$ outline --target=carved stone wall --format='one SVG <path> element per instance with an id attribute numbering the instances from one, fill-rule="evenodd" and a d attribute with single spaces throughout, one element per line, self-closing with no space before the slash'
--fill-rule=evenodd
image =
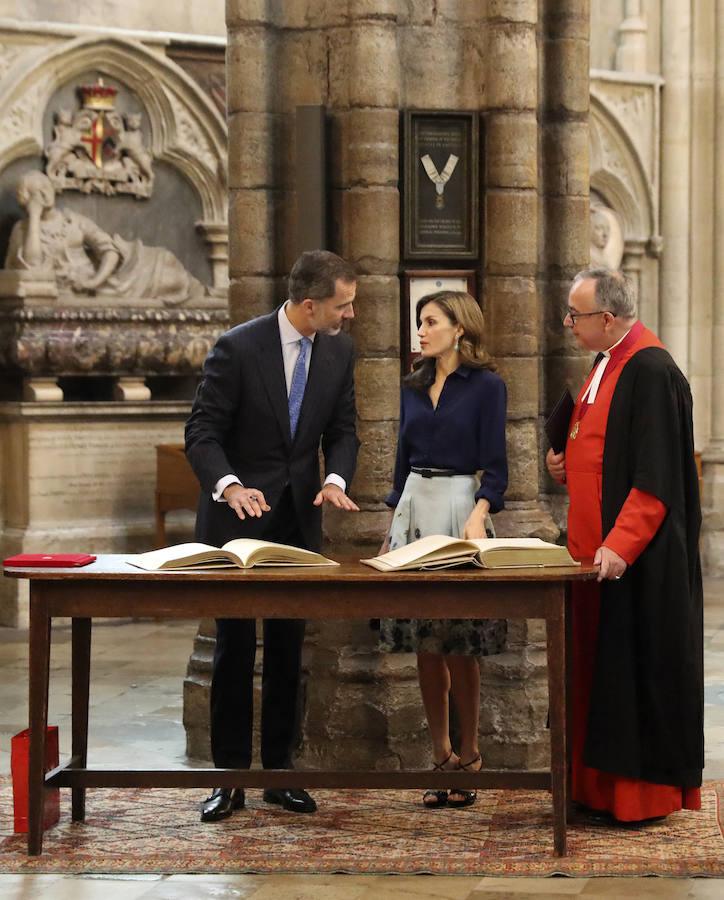
<path id="1" fill-rule="evenodd" d="M 614 211 L 621 228 L 623 240 L 623 255 L 621 266 L 634 281 L 639 299 L 639 312 L 646 325 L 657 332 L 659 324 L 659 259 L 663 243 L 660 232 L 660 100 L 662 79 L 656 76 L 593 71 L 591 79 L 591 163 L 590 186 L 602 203 Z"/>
<path id="2" fill-rule="evenodd" d="M 137 41 L 93 36 L 51 42 L 38 37 L 29 42 L 10 32 L 4 36 L 8 52 L 3 58 L 4 71 L 0 72 L 0 174 L 17 160 L 40 160 L 48 143 L 48 107 L 55 94 L 90 73 L 105 75 L 109 82 L 123 86 L 135 97 L 147 121 L 148 147 L 154 162 L 168 166 L 192 186 L 199 199 L 200 211 L 197 227 L 207 248 L 214 285 L 224 287 L 227 283 L 224 249 L 227 217 L 226 177 L 226 127 L 217 107 L 190 76 L 179 67 Z"/>
<path id="3" fill-rule="evenodd" d="M 124 269 L 94 289 L 77 289 L 61 268 L 25 268 L 15 260 L 13 269 L 0 272 L 0 356 L 2 399 L 14 398 L 0 409 L 0 455 L 4 488 L 0 504 L 0 546 L 4 556 L 20 551 L 87 549 L 110 553 L 149 548 L 154 540 L 155 444 L 180 442 L 192 392 L 205 355 L 228 322 L 226 126 L 218 104 L 202 84 L 165 56 L 162 41 L 88 33 L 74 35 L 71 27 L 38 24 L 25 30 L 0 18 L 0 242 L 3 260 L 15 225 L 26 227 L 28 212 L 16 204 L 13 191 L 21 175 L 45 168 L 59 109 L 79 110 L 77 85 L 98 80 L 119 91 L 116 125 L 124 147 L 135 146 L 136 163 L 154 167 L 150 196 L 114 196 L 63 189 L 55 204 L 68 222 L 89 221 L 115 249 L 124 248 Z M 23 625 L 28 611 L 21 584 L 6 584 L 0 594 L 0 624 Z M 131 171 L 130 152 L 118 151 L 116 162 Z M 85 239 L 76 249 L 76 261 L 90 250 Z M 174 297 L 173 283 L 190 286 Z M 62 240 L 61 229 L 55 228 L 56 244 Z"/>

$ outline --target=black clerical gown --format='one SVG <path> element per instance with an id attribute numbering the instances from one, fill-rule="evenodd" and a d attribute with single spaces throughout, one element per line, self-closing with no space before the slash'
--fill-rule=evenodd
<path id="1" fill-rule="evenodd" d="M 576 558 L 590 558 L 601 543 L 618 552 L 630 564 L 622 580 L 578 586 L 574 591 L 574 688 L 572 749 L 575 799 L 625 819 L 665 814 L 683 806 L 698 809 L 698 791 L 703 763 L 702 591 L 698 552 L 700 519 L 697 476 L 693 456 L 691 398 L 687 382 L 656 337 L 638 322 L 612 357 L 594 405 L 584 408 L 579 395 L 566 452 L 566 473 L 571 502 L 569 517 L 569 547 Z"/>

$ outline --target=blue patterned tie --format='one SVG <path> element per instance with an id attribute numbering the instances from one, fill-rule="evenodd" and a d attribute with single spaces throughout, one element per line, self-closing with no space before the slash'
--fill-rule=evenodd
<path id="1" fill-rule="evenodd" d="M 308 337 L 304 337 L 299 341 L 300 351 L 293 372 L 288 399 L 289 414 L 291 435 L 294 439 L 300 413 L 306 384 L 306 359 L 312 343 Z"/>

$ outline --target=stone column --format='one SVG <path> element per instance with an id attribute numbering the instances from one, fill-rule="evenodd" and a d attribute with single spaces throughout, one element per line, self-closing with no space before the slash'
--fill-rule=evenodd
<path id="1" fill-rule="evenodd" d="M 539 487 L 537 426 L 539 383 L 538 299 L 536 281 L 538 258 L 538 132 L 536 113 L 538 103 L 536 30 L 539 4 L 533 0 L 523 3 L 510 0 L 490 4 L 487 31 L 487 79 L 485 221 L 484 308 L 487 317 L 491 348 L 508 388 L 508 455 L 510 482 L 506 498 L 506 512 L 497 515 L 498 530 L 507 535 L 545 531 L 550 538 L 556 535 L 552 524 L 538 506 Z"/>
<path id="2" fill-rule="evenodd" d="M 542 43 L 543 72 L 539 116 L 542 123 L 540 169 L 542 176 L 540 201 L 542 210 L 539 287 L 541 293 L 544 353 L 544 384 L 540 394 L 540 415 L 548 412 L 567 385 L 575 395 L 590 364 L 590 355 L 581 352 L 562 324 L 572 277 L 589 263 L 589 131 L 588 126 L 589 92 L 588 58 L 590 10 L 588 0 L 548 0 L 543 4 Z M 547 490 L 554 518 L 565 528 L 565 491 L 552 482 L 542 468 L 541 479 Z M 541 458 L 548 446 L 544 438 L 541 447 Z"/>
<path id="3" fill-rule="evenodd" d="M 540 124 L 540 153 L 538 289 L 540 298 L 540 329 L 542 382 L 537 393 L 539 422 L 538 441 L 539 483 L 543 492 L 547 491 L 551 511 L 561 527 L 565 527 L 566 495 L 547 476 L 543 460 L 549 446 L 540 429 L 543 415 L 549 411 L 565 386 L 576 392 L 589 365 L 588 355 L 579 351 L 562 325 L 572 276 L 589 263 L 589 136 L 588 123 L 589 101 L 589 48 L 590 10 L 588 0 L 543 0 L 540 5 L 540 52 L 541 69 L 538 120 Z M 537 715 L 530 723 L 539 756 L 548 750 L 544 726 L 546 706 L 534 689 L 541 684 L 542 673 L 533 682 L 531 707 Z M 531 642 L 525 649 L 531 665 L 543 665 L 540 648 Z M 541 636 L 531 629 L 527 639 L 532 642 Z"/>
<path id="4" fill-rule="evenodd" d="M 362 511 L 358 516 L 334 515 L 330 509 L 325 521 L 325 534 L 334 541 L 378 543 L 387 526 L 388 512 L 382 501 L 390 489 L 396 440 L 399 405 L 399 202 L 399 125 L 400 85 L 397 34 L 397 0 L 358 0 L 350 5 L 350 26 L 333 34 L 330 47 L 329 106 L 332 111 L 333 153 L 331 177 L 335 251 L 355 265 L 358 273 L 356 316 L 352 331 L 357 354 L 356 387 L 358 410 L 358 430 L 361 446 L 352 492 Z"/>
<path id="5" fill-rule="evenodd" d="M 634 72 L 647 72 L 647 24 L 642 14 L 642 0 L 626 0 L 625 9 L 625 18 L 619 28 L 618 45 L 616 52 L 615 68 L 619 71 Z"/>
<path id="6" fill-rule="evenodd" d="M 724 256 L 715 252 L 713 325 L 712 334 L 711 429 L 711 439 L 703 454 L 704 468 L 704 481 L 702 502 L 704 515 L 703 557 L 706 571 L 712 575 L 724 576 Z M 724 0 L 716 0 L 716 71 L 714 197 L 715 205 L 714 236 L 713 241 L 715 249 L 724 246 Z"/>
<path id="7" fill-rule="evenodd" d="M 229 176 L 229 299 L 231 324 L 239 323 L 271 310 L 275 304 L 275 264 L 274 117 L 271 104 L 275 63 L 275 38 L 266 3 L 261 0 L 227 0 L 228 45 L 227 50 L 227 109 L 229 136 L 228 160 Z"/>
<path id="8" fill-rule="evenodd" d="M 716 18 L 713 4 L 701 2 L 694 4 L 692 23 L 693 45 L 691 67 L 691 163 L 690 192 L 691 228 L 689 246 L 688 377 L 694 399 L 694 433 L 696 450 L 701 451 L 708 445 L 711 432 L 712 339 L 711 324 L 715 300 L 714 289 L 714 261 L 718 248 L 714 241 L 715 173 L 714 165 L 716 116 L 715 112 Z"/>
<path id="9" fill-rule="evenodd" d="M 329 99 L 332 134 L 331 182 L 333 217 L 333 249 L 354 264 L 359 276 L 352 333 L 357 353 L 356 386 L 360 448 L 357 473 L 350 491 L 362 511 L 355 515 L 325 511 L 324 536 L 334 544 L 368 544 L 375 554 L 387 527 L 390 515 L 382 500 L 390 490 L 397 434 L 400 366 L 399 349 L 399 125 L 400 87 L 396 0 L 362 0 L 350 4 L 348 27 L 333 31 L 330 38 Z M 301 764 L 311 765 L 355 765 L 371 768 L 394 768 L 426 765 L 429 751 L 413 656 L 378 654 L 375 633 L 364 623 L 321 623 L 312 641 Z"/>
<path id="10" fill-rule="evenodd" d="M 691 72 L 691 3 L 675 0 L 662 0 L 662 73 L 665 83 L 662 99 L 661 228 L 665 241 L 661 262 L 660 289 L 661 293 L 660 336 L 685 374 L 689 374 L 688 334 L 690 302 L 690 240 L 691 218 L 690 212 Z"/>

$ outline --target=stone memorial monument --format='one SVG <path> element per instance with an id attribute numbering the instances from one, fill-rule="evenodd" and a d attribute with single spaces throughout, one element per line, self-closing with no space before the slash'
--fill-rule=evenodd
<path id="1" fill-rule="evenodd" d="M 0 215 L 3 267 L 0 271 L 0 444 L 5 490 L 0 544 L 4 557 L 16 552 L 63 551 L 115 552 L 153 547 L 156 445 L 180 443 L 189 404 L 206 354 L 228 323 L 226 192 L 226 126 L 213 100 L 175 63 L 137 42 L 95 35 L 56 41 L 41 54 L 18 53 L 14 64 L 0 80 L 0 193 L 6 200 Z M 10 583 L 0 585 L 0 623 L 21 624 L 26 614 L 25 597 Z"/>
<path id="2" fill-rule="evenodd" d="M 623 237 L 620 224 L 614 211 L 607 207 L 600 205 L 592 205 L 590 210 L 591 232 L 590 260 L 592 266 L 616 269 L 620 267 L 623 255 Z"/>

